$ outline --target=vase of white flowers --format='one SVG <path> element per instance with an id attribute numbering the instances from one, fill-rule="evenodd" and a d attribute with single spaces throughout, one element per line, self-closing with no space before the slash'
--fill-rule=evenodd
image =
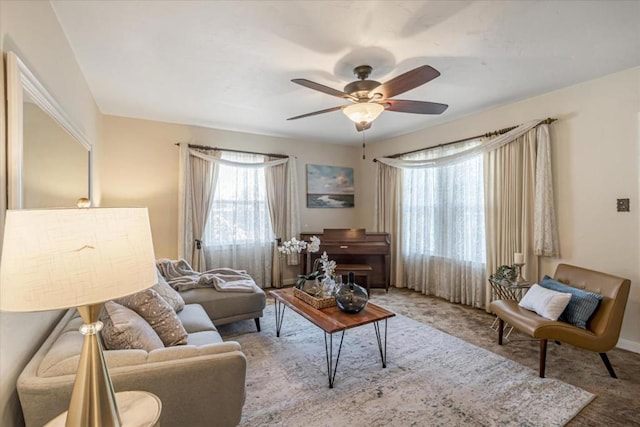
<path id="1" fill-rule="evenodd" d="M 321 240 L 316 236 L 312 236 L 309 242 L 296 239 L 295 237 L 287 241 L 283 242 L 282 246 L 278 247 L 279 252 L 284 255 L 299 254 L 303 253 L 304 250 L 309 254 L 314 253 L 319 251 Z M 311 286 L 316 280 L 320 274 L 320 271 L 314 268 L 314 271 L 309 271 L 311 270 L 310 266 L 311 256 L 307 255 L 307 267 L 306 271 L 310 273 L 303 275 L 298 275 L 296 282 L 295 288 L 302 289 L 307 281 L 312 281 L 313 283 L 308 283 L 309 287 L 314 287 Z"/>

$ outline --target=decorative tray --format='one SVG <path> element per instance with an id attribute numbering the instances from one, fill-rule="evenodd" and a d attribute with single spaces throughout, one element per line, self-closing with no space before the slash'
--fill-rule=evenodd
<path id="1" fill-rule="evenodd" d="M 303 291 L 297 288 L 293 288 L 294 296 L 300 299 L 306 303 L 317 309 L 327 308 L 329 307 L 336 306 L 336 301 L 334 297 L 317 297 L 310 295 Z"/>

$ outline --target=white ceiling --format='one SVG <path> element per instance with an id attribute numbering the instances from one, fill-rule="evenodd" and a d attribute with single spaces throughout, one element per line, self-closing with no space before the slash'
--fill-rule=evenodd
<path id="1" fill-rule="evenodd" d="M 51 1 L 101 111 L 108 114 L 324 142 L 356 144 L 362 141 L 353 124 L 339 111 L 293 121 L 285 118 L 344 104 L 342 100 L 289 82 L 293 78 L 305 78 L 340 90 L 354 79 L 352 68 L 365 63 L 374 67 L 371 79 L 383 82 L 425 63 L 442 72 L 439 78 L 394 98 L 449 103 L 449 109 L 440 117 L 384 111 L 366 134 L 370 143 L 428 127 L 477 112 L 628 68 L 640 65 L 640 1 L 207 1 Z"/>

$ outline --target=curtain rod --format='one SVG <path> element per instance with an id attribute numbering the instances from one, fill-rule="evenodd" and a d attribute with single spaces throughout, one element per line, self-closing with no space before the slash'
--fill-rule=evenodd
<path id="1" fill-rule="evenodd" d="M 278 158 L 288 158 L 291 156 L 281 154 L 267 153 L 248 151 L 232 149 L 214 147 L 201 145 L 192 144 L 188 144 L 188 147 L 197 149 L 206 150 L 213 150 L 233 152 L 240 153 L 250 154 L 254 154 L 268 156 Z M 179 142 L 174 145 L 179 146 Z"/>
<path id="2" fill-rule="evenodd" d="M 519 126 L 513 126 L 505 128 L 483 134 L 436 145 L 434 146 L 409 151 L 395 154 L 388 156 L 384 156 L 390 158 L 397 158 L 405 155 L 427 150 L 439 148 L 463 142 L 479 138 L 485 137 L 498 136 L 506 133 L 518 127 Z M 539 123 L 548 125 L 558 120 L 555 118 L 548 118 Z M 377 159 L 373 159 L 373 162 L 377 162 Z"/>

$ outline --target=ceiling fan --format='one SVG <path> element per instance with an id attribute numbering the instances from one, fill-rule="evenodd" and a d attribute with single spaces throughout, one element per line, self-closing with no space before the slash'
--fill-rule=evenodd
<path id="1" fill-rule="evenodd" d="M 351 101 L 351 104 L 329 108 L 289 118 L 286 120 L 294 120 L 334 111 L 341 110 L 354 122 L 358 131 L 363 131 L 370 128 L 373 122 L 382 111 L 386 110 L 405 113 L 424 114 L 441 114 L 447 109 L 449 105 L 431 102 L 406 100 L 389 99 L 431 81 L 440 75 L 437 70 L 427 65 L 421 66 L 400 75 L 384 83 L 367 79 L 372 71 L 372 67 L 368 65 L 362 65 L 354 68 L 354 74 L 360 79 L 346 85 L 342 91 L 305 79 L 292 79 L 291 81 L 302 86 Z"/>

